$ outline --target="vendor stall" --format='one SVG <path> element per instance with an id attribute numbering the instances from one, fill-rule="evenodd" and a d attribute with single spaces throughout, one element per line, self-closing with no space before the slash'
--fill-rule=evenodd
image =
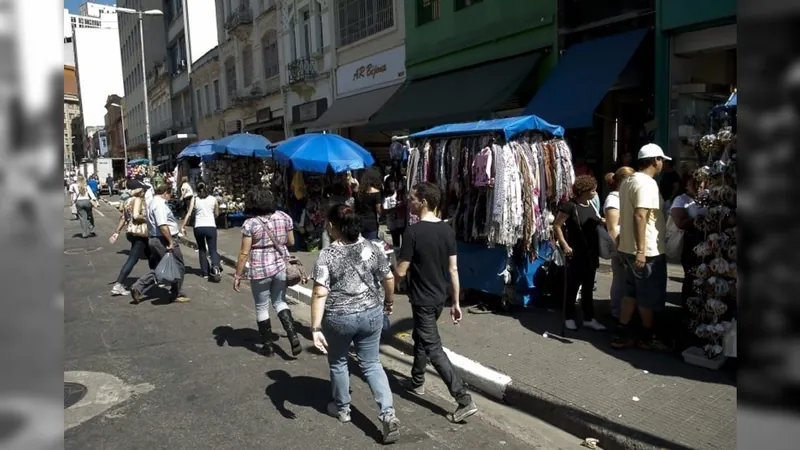
<path id="1" fill-rule="evenodd" d="M 443 197 L 439 212 L 442 219 L 451 222 L 459 242 L 459 272 L 461 287 L 504 296 L 507 302 L 529 305 L 537 294 L 533 281 L 535 272 L 550 255 L 551 227 L 556 205 L 569 198 L 574 178 L 571 152 L 563 138 L 564 130 L 535 116 L 509 118 L 440 126 L 408 136 L 410 144 L 407 174 L 407 190 L 421 182 L 435 183 L 443 190 Z M 516 289 L 511 288 L 512 300 L 506 287 L 516 285 Z M 418 219 L 410 216 L 410 224 Z"/>
<path id="2" fill-rule="evenodd" d="M 682 353 L 687 362 L 715 369 L 720 367 L 727 357 L 736 357 L 735 338 L 736 334 L 737 278 L 737 227 L 736 223 L 737 191 L 737 149 L 735 127 L 736 93 L 726 104 L 711 113 L 724 116 L 715 118 L 714 123 L 726 124 L 721 129 L 702 138 L 700 144 L 702 153 L 707 156 L 707 163 L 694 173 L 695 180 L 705 186 L 696 200 L 702 211 L 693 225 L 704 233 L 704 240 L 693 249 L 701 262 L 693 271 L 696 278 L 694 285 L 695 295 L 687 300 L 687 306 L 691 312 L 690 330 L 704 342 L 703 347 L 690 347 Z"/>
<path id="3" fill-rule="evenodd" d="M 321 133 L 307 133 L 268 147 L 274 152 L 274 159 L 285 168 L 285 178 L 291 180 L 286 191 L 286 199 L 293 218 L 296 222 L 298 231 L 307 251 L 313 251 L 319 248 L 324 226 L 327 201 L 326 188 L 331 185 L 336 177 L 349 171 L 361 169 L 372 166 L 375 162 L 370 153 L 355 142 L 335 134 Z"/>

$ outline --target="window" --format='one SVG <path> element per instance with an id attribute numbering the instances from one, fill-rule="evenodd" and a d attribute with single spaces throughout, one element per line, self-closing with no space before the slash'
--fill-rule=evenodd
<path id="1" fill-rule="evenodd" d="M 311 30 L 310 13 L 307 9 L 303 14 L 303 41 L 305 56 L 310 57 L 312 52 L 311 39 Z"/>
<path id="2" fill-rule="evenodd" d="M 417 25 L 419 26 L 431 22 L 440 18 L 440 9 L 439 0 L 418 0 L 417 13 Z"/>
<path id="3" fill-rule="evenodd" d="M 268 30 L 264 35 L 261 42 L 262 50 L 262 55 L 264 67 L 264 76 L 266 80 L 279 74 L 279 58 L 277 38 L 277 34 L 275 30 Z"/>
<path id="4" fill-rule="evenodd" d="M 226 86 L 228 96 L 230 101 L 232 97 L 234 97 L 236 93 L 237 82 L 236 81 L 236 70 L 235 61 L 233 58 L 229 58 L 225 64 Z"/>
<path id="5" fill-rule="evenodd" d="M 212 104 L 210 98 L 210 94 L 209 85 L 205 84 L 203 88 L 204 92 L 204 101 L 206 114 L 209 115 L 212 113 Z"/>
<path id="6" fill-rule="evenodd" d="M 253 79 L 253 75 L 254 67 L 252 45 L 246 45 L 242 52 L 242 56 L 243 78 L 244 87 L 248 87 L 252 85 Z"/>
<path id="7" fill-rule="evenodd" d="M 394 26 L 394 15 L 393 0 L 341 0 L 338 4 L 338 30 L 340 46 L 344 46 L 366 38 Z"/>
<path id="8" fill-rule="evenodd" d="M 316 35 L 318 47 L 318 51 L 322 52 L 322 51 L 325 46 L 323 28 L 322 5 L 318 0 L 316 3 L 317 11 L 319 12 L 316 16 Z"/>
<path id="9" fill-rule="evenodd" d="M 203 107 L 201 94 L 201 90 L 197 89 L 196 91 L 195 100 L 197 107 L 198 117 L 203 115 Z"/>
<path id="10" fill-rule="evenodd" d="M 214 100 L 215 110 L 220 110 L 220 97 L 219 84 L 219 80 L 214 80 L 213 83 L 214 96 Z"/>
<path id="11" fill-rule="evenodd" d="M 455 10 L 457 11 L 476 4 L 482 2 L 482 0 L 455 0 Z"/>

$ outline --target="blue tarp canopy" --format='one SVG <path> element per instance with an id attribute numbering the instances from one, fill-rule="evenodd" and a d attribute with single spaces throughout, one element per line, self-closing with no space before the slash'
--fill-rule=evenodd
<path id="1" fill-rule="evenodd" d="M 737 92 L 733 92 L 727 101 L 724 106 L 729 107 L 736 107 L 738 102 L 738 99 Z"/>
<path id="2" fill-rule="evenodd" d="M 437 136 L 448 136 L 491 133 L 492 132 L 502 132 L 506 140 L 510 140 L 519 134 L 530 131 L 537 131 L 551 134 L 558 137 L 563 137 L 565 131 L 561 126 L 553 125 L 534 115 L 488 120 L 473 122 L 442 125 L 420 132 L 409 135 L 411 139 L 427 138 Z"/>
<path id="3" fill-rule="evenodd" d="M 568 129 L 589 127 L 593 125 L 594 111 L 617 80 L 635 53 L 648 30 L 638 29 L 573 45 L 566 50 L 555 69 L 553 69 L 526 108 L 523 114 L 536 114 Z"/>
<path id="4" fill-rule="evenodd" d="M 239 133 L 230 135 L 213 142 L 212 147 L 217 154 L 224 154 L 237 156 L 266 158 L 271 157 L 272 153 L 267 148 L 271 143 L 266 137 L 259 135 L 247 133 Z"/>
<path id="5" fill-rule="evenodd" d="M 210 140 L 205 140 L 196 142 L 188 146 L 178 154 L 177 159 L 179 160 L 190 157 L 199 157 L 204 161 L 211 160 L 216 154 L 213 148 L 214 141 Z"/>
<path id="6" fill-rule="evenodd" d="M 128 162 L 128 166 L 137 165 L 149 164 L 149 159 L 145 158 L 138 158 L 140 159 L 135 159 Z"/>

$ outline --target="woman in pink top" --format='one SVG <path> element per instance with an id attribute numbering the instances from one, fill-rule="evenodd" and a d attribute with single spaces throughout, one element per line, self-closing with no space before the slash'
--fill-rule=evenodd
<path id="1" fill-rule="evenodd" d="M 295 328 L 291 311 L 285 300 L 287 286 L 286 273 L 286 259 L 289 255 L 287 246 L 294 246 L 293 222 L 290 216 L 283 212 L 276 210 L 274 195 L 270 190 L 264 187 L 256 187 L 249 192 L 246 199 L 247 213 L 253 217 L 245 221 L 242 227 L 242 240 L 234 280 L 234 290 L 240 293 L 240 283 L 244 272 L 245 264 L 249 262 L 249 276 L 251 288 L 255 303 L 258 329 L 263 341 L 261 353 L 267 357 L 274 354 L 269 307 L 271 302 L 290 342 L 292 354 L 296 357 L 303 351 Z"/>

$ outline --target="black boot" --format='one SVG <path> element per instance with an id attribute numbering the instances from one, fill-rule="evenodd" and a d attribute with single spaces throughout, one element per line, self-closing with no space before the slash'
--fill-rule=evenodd
<path id="1" fill-rule="evenodd" d="M 257 322 L 258 326 L 258 330 L 262 338 L 262 342 L 263 344 L 260 353 L 265 356 L 269 357 L 273 356 L 274 352 L 272 334 L 271 327 L 271 323 L 270 318 L 266 320 Z"/>
<path id="2" fill-rule="evenodd" d="M 294 326 L 293 316 L 292 318 L 291 310 L 285 309 L 278 313 L 278 317 L 283 327 L 287 334 L 287 337 L 290 342 L 292 355 L 297 357 L 302 351 L 302 347 Z"/>

